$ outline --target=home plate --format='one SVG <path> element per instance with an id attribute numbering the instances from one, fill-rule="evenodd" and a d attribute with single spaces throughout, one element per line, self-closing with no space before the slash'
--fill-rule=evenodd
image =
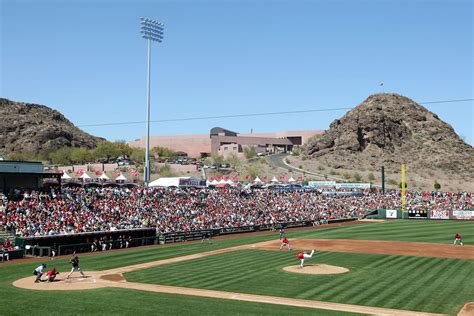
<path id="1" fill-rule="evenodd" d="M 342 267 L 335 266 L 331 265 L 321 264 L 315 264 L 309 265 L 310 264 L 306 265 L 302 268 L 298 265 L 284 267 L 283 270 L 289 272 L 307 274 L 323 275 L 332 274 L 340 274 L 344 273 L 349 272 L 349 269 Z"/>

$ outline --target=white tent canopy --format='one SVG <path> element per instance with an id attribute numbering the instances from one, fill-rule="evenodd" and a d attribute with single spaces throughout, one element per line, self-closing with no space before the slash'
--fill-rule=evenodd
<path id="1" fill-rule="evenodd" d="M 171 186 L 178 187 L 179 185 L 180 179 L 188 179 L 191 177 L 162 177 L 164 178 L 159 178 L 149 183 L 149 187 L 173 187 Z"/>
<path id="2" fill-rule="evenodd" d="M 275 176 L 274 176 L 271 181 L 272 182 L 276 183 L 279 182 L 276 178 Z"/>
<path id="3" fill-rule="evenodd" d="M 255 182 L 262 182 L 262 180 L 257 176 L 254 181 Z"/>
<path id="4" fill-rule="evenodd" d="M 88 172 L 84 172 L 79 178 L 84 179 L 91 179 L 91 177 L 86 173 Z"/>
<path id="5" fill-rule="evenodd" d="M 288 180 L 289 183 L 296 182 L 296 181 L 293 177 L 289 177 L 291 178 Z"/>
<path id="6" fill-rule="evenodd" d="M 100 179 L 105 180 L 109 180 L 110 178 L 106 175 L 105 171 L 104 171 L 99 178 Z"/>
<path id="7" fill-rule="evenodd" d="M 121 172 L 120 175 L 114 180 L 119 181 L 126 181 L 128 180 Z"/>
<path id="8" fill-rule="evenodd" d="M 66 179 L 71 179 L 72 177 L 67 174 L 65 170 L 63 170 L 63 176 L 62 174 L 61 179 L 65 180 L 64 179 L 68 180 Z"/>
<path id="9" fill-rule="evenodd" d="M 210 181 L 211 185 L 217 185 L 219 182 L 218 181 L 214 179 L 213 181 L 212 179 L 211 183 Z"/>
<path id="10" fill-rule="evenodd" d="M 231 180 L 229 179 L 225 181 L 225 183 L 230 185 L 234 185 L 234 182 Z"/>

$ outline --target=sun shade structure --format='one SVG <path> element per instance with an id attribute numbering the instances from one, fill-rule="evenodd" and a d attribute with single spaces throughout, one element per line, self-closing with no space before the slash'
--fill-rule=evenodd
<path id="1" fill-rule="evenodd" d="M 88 172 L 84 172 L 79 178 L 84 179 L 91 179 L 91 177 L 86 173 Z"/>
<path id="2" fill-rule="evenodd" d="M 105 180 L 109 180 L 110 179 L 106 174 L 104 171 L 99 178 L 100 179 Z"/>
<path id="3" fill-rule="evenodd" d="M 66 171 L 63 171 L 63 176 L 62 174 L 61 179 L 66 180 L 72 179 L 72 177 L 67 174 Z"/>
<path id="4" fill-rule="evenodd" d="M 179 187 L 180 181 L 180 179 L 190 179 L 190 177 L 164 177 L 157 179 L 150 183 L 149 186 L 150 187 Z"/>
<path id="5" fill-rule="evenodd" d="M 128 180 L 121 172 L 120 175 L 114 180 L 119 181 L 126 181 Z"/>

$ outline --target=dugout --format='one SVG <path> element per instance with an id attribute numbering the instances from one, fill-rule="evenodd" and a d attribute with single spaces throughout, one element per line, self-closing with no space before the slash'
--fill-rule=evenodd
<path id="1" fill-rule="evenodd" d="M 135 247 L 155 244 L 156 240 L 156 230 L 153 228 L 141 228 L 137 229 L 110 231 L 88 232 L 82 233 L 46 236 L 28 237 L 17 237 L 14 243 L 24 249 L 24 255 L 41 256 L 49 256 L 51 253 L 51 249 L 55 244 L 58 251 L 58 255 L 66 255 L 74 252 L 90 252 L 92 243 L 96 240 L 99 240 L 104 237 L 107 241 L 112 240 L 112 249 L 116 249 L 120 247 L 120 239 L 123 238 L 127 239 L 131 236 L 131 241 L 129 247 Z"/>

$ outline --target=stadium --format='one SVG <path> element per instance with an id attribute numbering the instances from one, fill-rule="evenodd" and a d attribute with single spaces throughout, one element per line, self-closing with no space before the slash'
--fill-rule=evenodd
<path id="1" fill-rule="evenodd" d="M 466 0 L 446 1 L 203 1 L 1 1 L 0 108 L 0 315 L 297 315 L 474 315 L 474 121 L 472 27 L 474 2 Z"/>
<path id="2" fill-rule="evenodd" d="M 91 193 L 76 188 L 64 191 L 64 196 L 49 197 L 34 193 L 18 202 L 6 202 L 7 216 L 1 217 L 4 224 L 13 223 L 16 228 L 16 244 L 28 257 L 3 262 L 0 272 L 4 297 L 25 297 L 29 304 L 7 304 L 2 308 L 6 314 L 23 314 L 39 312 L 65 314 L 149 314 L 157 310 L 164 314 L 187 314 L 192 315 L 215 314 L 302 315 L 319 313 L 326 315 L 338 314 L 431 315 L 440 314 L 469 315 L 472 311 L 474 256 L 474 242 L 472 194 L 425 193 L 421 198 L 430 208 L 419 209 L 420 196 L 415 193 L 407 193 L 408 213 L 383 209 L 377 204 L 369 213 L 364 209 L 381 195 L 364 190 L 333 188 L 333 194 L 297 189 L 292 190 L 212 188 L 151 189 L 126 193 L 126 189 L 108 188 L 96 189 L 96 207 L 107 209 L 112 205 L 120 205 L 141 195 L 144 205 L 152 199 L 160 201 L 162 210 L 170 208 L 173 214 L 180 213 L 162 201 L 170 200 L 182 210 L 194 207 L 194 214 L 183 214 L 161 226 L 148 214 L 151 228 L 122 226 L 112 218 L 107 221 L 116 225 L 106 232 L 101 226 L 89 231 L 85 229 L 53 234 L 36 226 L 28 236 L 19 236 L 23 223 L 13 219 L 27 208 L 38 210 L 50 202 L 69 205 L 71 197 L 91 200 Z M 45 276 L 37 283 L 31 272 L 43 263 L 60 272 L 52 282 L 46 282 Z M 69 279 L 70 259 L 78 255 L 86 278 L 74 272 Z M 383 203 L 397 209 L 401 204 L 399 192 L 387 193 Z M 297 254 L 313 249 L 316 253 L 300 268 Z M 262 207 L 257 214 L 248 213 L 250 205 L 258 205 L 265 198 L 273 207 Z M 202 219 L 200 226 L 177 226 L 175 222 L 195 222 L 197 217 Z M 456 245 L 454 233 L 462 234 L 463 245 Z M 225 216 L 236 219 L 225 226 L 219 219 Z M 281 247 L 283 237 L 288 238 L 291 248 Z M 312 212 L 306 213 L 301 204 L 310 200 L 318 202 L 304 204 Z M 56 218 L 65 216 L 68 210 L 50 215 Z M 212 215 L 198 212 L 204 209 L 212 209 Z M 239 211 L 227 208 L 222 198 Z M 317 209 L 316 204 L 326 206 L 311 217 Z M 125 247 L 125 235 L 133 237 Z M 442 205 L 448 208 L 448 212 L 437 210 Z M 216 207 L 226 209 L 222 213 L 214 211 Z M 44 216 L 42 220 L 45 224 L 51 221 Z M 288 205 L 273 210 L 284 202 Z M 83 228 L 88 225 L 82 217 Z M 206 193 L 204 202 L 200 193 Z"/>

